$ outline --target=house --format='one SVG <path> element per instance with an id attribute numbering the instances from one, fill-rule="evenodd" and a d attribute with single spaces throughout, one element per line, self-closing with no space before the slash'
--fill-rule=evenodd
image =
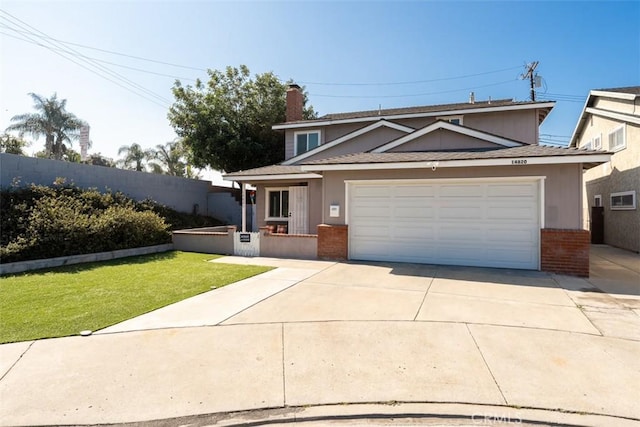
<path id="1" fill-rule="evenodd" d="M 302 94 L 298 85 L 291 85 L 287 92 L 287 121 L 272 128 L 284 132 L 285 159 L 281 164 L 225 174 L 225 179 L 255 185 L 258 223 L 265 237 L 275 231 L 292 237 L 317 235 L 315 256 L 322 259 L 344 259 L 514 268 L 552 271 L 588 276 L 589 232 L 582 229 L 582 171 L 607 162 L 611 155 L 601 151 L 538 146 L 539 127 L 554 106 L 554 102 L 517 102 L 509 99 L 475 101 L 472 93 L 468 102 L 451 104 L 331 114 L 312 120 L 302 120 Z M 285 248 L 288 240 L 281 239 L 278 247 Z"/>
<path id="2" fill-rule="evenodd" d="M 590 92 L 570 141 L 570 146 L 586 149 L 604 149 L 612 152 L 611 161 L 585 171 L 583 180 L 585 185 L 584 202 L 584 213 L 585 227 L 591 229 L 594 237 L 601 237 L 593 243 L 603 243 L 640 253 L 640 213 L 637 198 L 640 193 L 640 86 L 594 90 Z"/>

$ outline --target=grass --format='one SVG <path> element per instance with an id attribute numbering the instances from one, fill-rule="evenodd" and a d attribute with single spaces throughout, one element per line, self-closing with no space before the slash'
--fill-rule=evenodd
<path id="1" fill-rule="evenodd" d="M 82 264 L 7 276 L 0 279 L 0 343 L 5 343 L 64 336 L 77 335 L 83 330 L 98 330 L 192 296 L 268 271 L 270 267 L 223 264 L 205 262 L 219 256 L 172 251 L 164 253 L 125 258 L 111 261 Z"/>

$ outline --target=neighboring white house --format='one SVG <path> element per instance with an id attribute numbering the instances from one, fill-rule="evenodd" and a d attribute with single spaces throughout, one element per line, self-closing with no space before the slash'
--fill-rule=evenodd
<path id="1" fill-rule="evenodd" d="M 586 229 L 591 227 L 591 207 L 600 206 L 604 208 L 604 243 L 636 252 L 640 252 L 640 208 L 637 203 L 640 192 L 640 86 L 631 87 L 591 90 L 571 139 L 570 146 L 585 149 L 598 149 L 612 151 L 611 161 L 584 171 L 584 216 Z"/>

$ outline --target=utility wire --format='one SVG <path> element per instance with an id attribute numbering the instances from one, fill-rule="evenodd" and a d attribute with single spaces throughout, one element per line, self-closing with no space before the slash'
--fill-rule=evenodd
<path id="1" fill-rule="evenodd" d="M 163 61 L 146 58 L 128 54 L 113 51 L 72 42 L 62 40 L 47 36 L 48 39 L 61 43 L 68 45 L 71 45 L 83 48 L 102 52 L 114 55 L 116 55 L 149 62 L 175 67 L 199 71 L 208 71 L 207 69 L 183 65 L 171 63 Z"/>
<path id="2" fill-rule="evenodd" d="M 412 97 L 425 96 L 449 93 L 472 90 L 488 87 L 501 85 L 514 82 L 514 79 L 505 81 L 489 84 L 457 89 L 442 91 L 426 93 L 417 93 L 398 95 L 340 95 L 318 94 L 309 94 L 309 96 L 319 97 L 342 98 L 357 98 L 355 99 L 364 98 L 397 98 Z"/>
<path id="3" fill-rule="evenodd" d="M 515 67 L 511 67 L 498 70 L 490 71 L 479 73 L 459 76 L 424 80 L 393 82 L 371 83 L 357 83 L 353 82 L 349 83 L 339 83 L 335 82 L 331 83 L 321 82 L 299 81 L 299 83 L 310 85 L 333 86 L 380 86 L 403 85 L 407 85 L 427 83 L 454 80 L 491 74 L 518 69 L 521 67 L 519 66 Z"/>
<path id="4" fill-rule="evenodd" d="M 81 55 L 84 58 L 103 63 L 140 72 L 176 79 L 191 81 L 196 81 L 196 79 L 181 76 L 177 76 L 169 74 L 154 72 L 154 71 L 133 67 L 104 60 L 98 58 Z M 0 31 L 0 34 L 19 40 L 39 46 L 52 50 L 61 51 L 65 51 L 62 49 L 54 48 L 50 47 L 38 42 L 34 42 L 28 39 Z M 0 24 L 0 27 L 10 28 L 3 24 Z"/>
<path id="5" fill-rule="evenodd" d="M 39 30 L 7 12 L 0 9 L 0 12 L 11 18 L 0 17 L 14 26 L 25 31 L 30 35 L 25 36 L 34 43 L 38 43 L 38 41 L 33 39 L 31 35 L 35 36 L 48 43 L 53 46 L 42 46 L 85 69 L 127 90 L 166 109 L 168 107 L 149 97 L 142 94 L 145 93 L 159 100 L 167 103 L 171 103 L 171 101 L 155 93 L 112 70 L 93 61 L 85 59 L 82 54 L 59 43 L 60 47 L 46 39 L 53 39 L 45 33 Z M 84 64 L 73 59 L 73 57 L 78 58 L 84 62 Z M 15 27 L 8 26 L 9 30 L 16 31 Z M 35 30 L 42 35 L 34 33 L 27 28 Z M 127 85 L 133 88 L 133 90 L 120 83 L 123 82 Z M 110 78 L 104 75 L 106 73 L 113 78 Z M 88 68 L 86 65 L 93 67 L 94 69 Z"/>

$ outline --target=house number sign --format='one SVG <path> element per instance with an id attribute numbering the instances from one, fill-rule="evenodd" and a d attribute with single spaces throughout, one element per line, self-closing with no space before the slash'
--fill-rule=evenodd
<path id="1" fill-rule="evenodd" d="M 515 159 L 511 161 L 512 165 L 525 165 L 527 164 L 527 160 L 525 159 Z"/>

